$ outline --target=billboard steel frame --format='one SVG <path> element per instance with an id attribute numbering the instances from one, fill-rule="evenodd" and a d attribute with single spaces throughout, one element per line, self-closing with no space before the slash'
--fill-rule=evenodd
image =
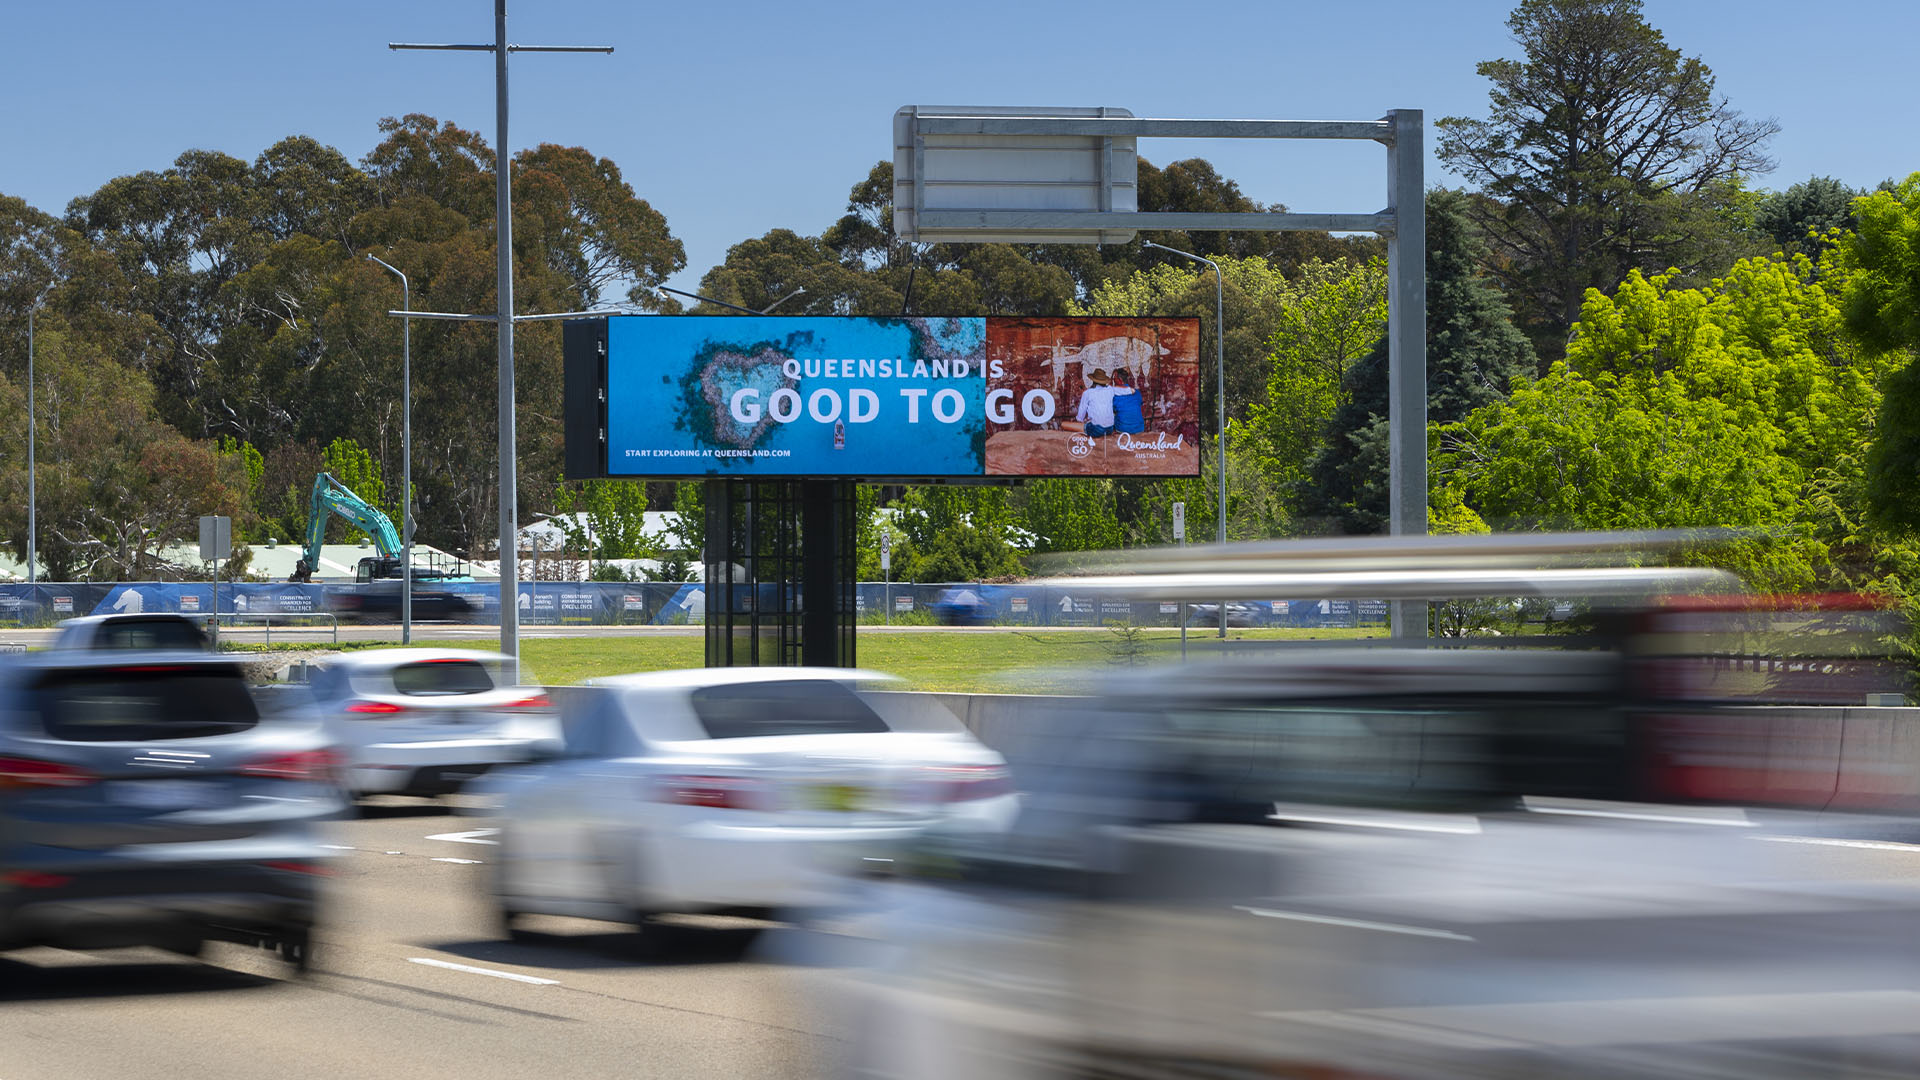
<path id="1" fill-rule="evenodd" d="M 1366 231 L 1386 237 L 1388 248 L 1389 426 L 1390 432 L 1390 535 L 1424 535 L 1427 531 L 1426 406 L 1426 323 L 1423 110 L 1397 109 L 1374 121 L 1313 121 L 1143 118 L 1122 116 L 1008 115 L 1009 109 L 922 109 L 908 106 L 895 115 L 911 140 L 913 219 L 909 230 L 896 215 L 896 230 L 905 241 L 917 242 L 930 232 L 943 242 L 967 242 L 966 232 L 991 234 L 991 240 L 1005 243 L 1008 234 L 1026 234 L 1028 242 L 1125 242 L 1112 238 L 1130 230 L 1271 231 Z M 1179 213 L 1008 209 L 1004 207 L 924 209 L 924 166 L 927 137 L 1138 139 L 1152 137 L 1364 140 L 1381 143 L 1387 150 L 1387 206 L 1376 213 Z M 1393 604 L 1393 635 L 1424 638 L 1429 633 L 1426 603 L 1397 599 Z"/>

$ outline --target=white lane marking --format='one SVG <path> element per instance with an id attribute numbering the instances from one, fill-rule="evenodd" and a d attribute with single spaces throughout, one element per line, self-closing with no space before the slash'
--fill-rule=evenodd
<path id="1" fill-rule="evenodd" d="M 426 840 L 489 845 L 497 845 L 497 841 L 483 838 L 498 834 L 499 828 L 483 828 L 468 831 L 437 834 L 427 836 Z"/>
<path id="2" fill-rule="evenodd" d="M 558 981 L 526 975 L 454 963 L 431 958 L 416 958 L 408 958 L 409 962 L 451 970 L 500 978 L 536 985 L 558 985 Z"/>
<path id="3" fill-rule="evenodd" d="M 444 857 L 432 858 L 431 861 L 453 864 L 470 865 L 478 865 L 482 863 L 482 860 Z"/>
<path id="4" fill-rule="evenodd" d="M 1841 1039 L 1920 1034 L 1920 992 L 1892 990 L 1657 998 L 1630 998 L 1475 1005 L 1420 1006 L 1346 1011 L 1263 1012 L 1265 1018 L 1337 1027 L 1354 1032 L 1453 1047 L 1580 1047 L 1635 1044 L 1713 1043 L 1739 1040 L 1812 1038 Z"/>
<path id="5" fill-rule="evenodd" d="M 1920 844 L 1894 842 L 1850 840 L 1833 838 L 1769 835 L 1755 838 L 1771 842 L 1816 845 L 1860 849 L 1910 852 L 1920 854 Z"/>
<path id="6" fill-rule="evenodd" d="M 1566 808 L 1530 808 L 1530 812 L 1550 815 L 1587 817 L 1726 827 L 1755 827 L 1755 823 L 1749 821 L 1707 817 L 1631 812 L 1590 810 Z"/>
<path id="7" fill-rule="evenodd" d="M 1401 817 L 1356 817 L 1295 810 L 1286 807 L 1267 815 L 1268 820 L 1286 821 L 1391 830 L 1470 835 L 1482 832 L 1478 820 L 1442 820 L 1438 814 L 1426 819 L 1417 818 L 1412 815 Z"/>
<path id="8" fill-rule="evenodd" d="M 359 849 L 350 846 L 327 844 L 319 846 L 326 849 L 350 851 Z"/>
<path id="9" fill-rule="evenodd" d="M 1585 800 L 1526 797 L 1521 801 L 1529 812 L 1552 815 L 1589 817 L 1728 827 L 1756 827 L 1757 823 L 1750 821 L 1744 810 L 1713 807 L 1699 808 L 1646 804 L 1627 804 Z"/>
<path id="10" fill-rule="evenodd" d="M 1274 918 L 1426 937 L 1469 942 L 1475 941 L 1472 937 L 1440 929 L 1353 919 L 1236 905 L 1235 909 L 1260 917 Z"/>

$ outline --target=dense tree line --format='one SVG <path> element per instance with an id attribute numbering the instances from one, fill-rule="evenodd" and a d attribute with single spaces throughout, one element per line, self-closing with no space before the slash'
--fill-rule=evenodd
<path id="1" fill-rule="evenodd" d="M 1920 176 L 1867 193 L 1822 176 L 1762 191 L 1774 121 L 1745 117 L 1719 92 L 1708 63 L 1669 44 L 1635 0 L 1522 0 L 1507 22 L 1517 54 L 1478 65 L 1490 91 L 1484 115 L 1440 119 L 1436 152 L 1469 186 L 1427 194 L 1431 527 L 1442 530 L 1742 525 L 1749 538 L 1718 554 L 1763 588 L 1908 588 L 1916 573 L 1920 444 Z M 288 137 L 250 161 L 190 150 L 164 170 L 116 178 L 53 217 L 0 194 L 0 409 L 23 416 L 27 312 L 35 313 L 41 552 L 53 576 L 166 574 L 156 555 L 204 512 L 234 513 L 245 539 L 300 536 L 313 472 L 325 467 L 399 517 L 399 285 L 369 254 L 406 271 L 416 309 L 490 312 L 494 305 L 492 152 L 478 135 L 421 115 L 381 121 L 381 140 L 358 164 L 306 137 Z M 1185 501 L 1191 536 L 1214 534 L 1219 470 L 1229 483 L 1226 530 L 1231 538 L 1382 531 L 1386 516 L 1386 364 L 1383 250 L 1379 240 L 1304 233 L 1148 233 L 1124 246 L 905 245 L 892 236 L 892 167 L 884 161 L 852 180 L 845 208 L 735 244 L 699 287 L 714 300 L 791 315 L 1180 315 L 1200 318 L 1205 342 L 1224 332 L 1228 433 L 1205 438 L 1202 476 L 1192 480 L 1047 479 L 1018 486 L 863 489 L 860 574 L 878 577 L 878 532 L 893 534 L 895 578 L 987 578 L 1024 572 L 1032 555 L 1170 541 L 1170 503 Z M 590 149 L 542 145 L 514 156 L 517 296 L 523 311 L 575 310 L 613 301 L 636 311 L 685 311 L 654 288 L 686 262 L 666 220 Z M 421 540 L 484 556 L 495 520 L 493 330 L 484 324 L 414 323 L 415 481 Z M 699 542 L 698 484 L 560 483 L 559 331 L 537 324 L 518 334 L 522 513 L 581 513 L 571 544 L 592 561 L 673 554 Z M 1142 210 L 1271 212 L 1203 159 L 1139 165 Z M 0 425 L 0 540 L 24 547 L 24 423 Z M 1213 257 L 1224 272 L 1225 326 L 1214 326 L 1214 278 L 1146 240 Z M 649 535 L 643 513 L 682 509 L 688 536 Z M 1213 415 L 1216 388 L 1202 379 L 1202 413 Z"/>

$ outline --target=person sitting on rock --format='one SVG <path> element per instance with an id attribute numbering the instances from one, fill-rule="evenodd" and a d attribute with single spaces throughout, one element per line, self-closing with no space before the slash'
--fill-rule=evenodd
<path id="1" fill-rule="evenodd" d="M 1116 393 L 1106 372 L 1095 370 L 1089 376 L 1091 384 L 1081 395 L 1074 421 L 1061 421 L 1061 430 L 1082 432 L 1090 437 L 1097 438 L 1116 430 L 1116 422 L 1114 401 Z"/>
<path id="2" fill-rule="evenodd" d="M 1134 386 L 1128 372 L 1121 370 L 1114 373 L 1114 396 L 1112 402 L 1116 431 L 1131 434 L 1140 434 L 1144 432 L 1145 424 L 1142 396 Z"/>

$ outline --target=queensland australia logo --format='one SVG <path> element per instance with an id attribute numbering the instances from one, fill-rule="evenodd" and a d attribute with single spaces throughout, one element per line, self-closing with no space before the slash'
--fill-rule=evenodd
<path id="1" fill-rule="evenodd" d="M 1182 449 L 1185 434 L 1177 434 L 1170 437 L 1166 432 L 1156 433 L 1153 438 L 1147 439 L 1122 432 L 1117 434 L 1115 444 L 1118 449 L 1131 452 L 1150 451 L 1169 451 Z M 1075 454 L 1081 453 L 1076 449 Z"/>
<path id="2" fill-rule="evenodd" d="M 1092 441 L 1087 436 L 1080 434 L 1075 434 L 1070 438 L 1069 449 L 1069 455 L 1075 458 L 1084 458 L 1090 455 L 1092 450 Z"/>

